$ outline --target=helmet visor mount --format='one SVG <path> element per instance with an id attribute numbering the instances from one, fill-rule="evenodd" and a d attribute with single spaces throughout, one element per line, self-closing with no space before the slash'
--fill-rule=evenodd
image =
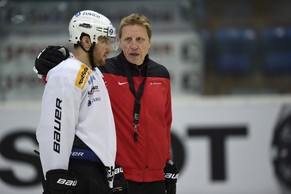
<path id="1" fill-rule="evenodd" d="M 107 35 L 109 38 L 111 47 L 113 51 L 117 51 L 118 45 L 117 46 L 116 35 L 116 30 L 113 26 L 109 26 L 107 30 Z"/>
<path id="2" fill-rule="evenodd" d="M 107 45 L 111 47 L 112 51 L 117 51 L 118 47 L 117 41 L 116 38 L 116 29 L 112 26 L 111 25 L 106 28 L 104 27 L 97 27 L 96 29 L 98 33 L 93 36 L 93 41 L 97 43 L 99 42 L 99 37 L 102 37 L 106 39 L 108 39 L 105 42 L 104 39 L 103 39 L 102 43 L 104 43 L 106 42 Z"/>

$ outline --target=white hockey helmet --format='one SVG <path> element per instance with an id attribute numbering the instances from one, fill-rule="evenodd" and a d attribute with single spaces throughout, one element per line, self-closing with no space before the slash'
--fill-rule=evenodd
<path id="1" fill-rule="evenodd" d="M 115 44 L 116 34 L 116 30 L 109 19 L 103 15 L 97 12 L 90 10 L 84 10 L 75 14 L 72 18 L 69 24 L 69 42 L 75 44 L 79 43 L 80 42 L 81 34 L 84 33 L 90 36 L 92 42 L 98 43 L 98 37 L 101 36 L 105 36 L 110 38 L 111 42 Z M 111 45 L 114 46 L 116 45 Z"/>

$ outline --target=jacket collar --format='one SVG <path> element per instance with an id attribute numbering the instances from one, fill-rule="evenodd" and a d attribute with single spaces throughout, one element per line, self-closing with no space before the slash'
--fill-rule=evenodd
<path id="1" fill-rule="evenodd" d="M 142 65 L 137 66 L 136 64 L 131 63 L 126 59 L 124 54 L 122 50 L 121 53 L 117 56 L 120 61 L 122 61 L 123 66 L 124 65 L 127 65 L 131 68 L 136 67 L 134 68 L 140 69 L 142 69 L 138 67 L 143 67 L 148 64 L 149 60 L 149 56 L 148 54 L 146 55 L 144 60 L 142 64 Z"/>

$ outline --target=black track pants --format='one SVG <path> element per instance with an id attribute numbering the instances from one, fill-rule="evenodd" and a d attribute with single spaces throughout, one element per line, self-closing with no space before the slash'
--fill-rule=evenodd
<path id="1" fill-rule="evenodd" d="M 128 181 L 128 194 L 165 194 L 165 181 L 149 182 L 144 182 L 140 183 L 138 182 Z"/>
<path id="2" fill-rule="evenodd" d="M 109 194 L 110 189 L 109 191 L 108 182 L 106 176 L 106 172 L 104 166 L 95 164 L 95 163 L 89 161 L 81 160 L 70 160 L 70 162 L 69 169 L 73 171 L 77 177 L 78 182 L 77 187 L 77 191 L 73 194 Z"/>

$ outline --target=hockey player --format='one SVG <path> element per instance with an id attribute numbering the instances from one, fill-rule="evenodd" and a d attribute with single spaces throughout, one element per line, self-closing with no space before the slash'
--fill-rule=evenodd
<path id="1" fill-rule="evenodd" d="M 110 193 L 113 183 L 113 175 L 116 153 L 116 137 L 115 126 L 108 93 L 101 73 L 96 66 L 104 65 L 106 58 L 113 48 L 112 44 L 116 36 L 116 32 L 109 19 L 103 15 L 94 11 L 89 10 L 85 10 L 77 13 L 73 16 L 69 24 L 69 42 L 75 45 L 70 57 L 63 61 L 57 66 L 51 69 L 44 78 L 45 86 L 42 101 L 40 118 L 36 133 L 37 140 L 39 144 L 39 150 L 41 163 L 44 175 L 43 189 L 45 194 L 105 194 Z M 35 65 L 38 74 L 43 74 L 48 71 L 43 65 Z"/>

